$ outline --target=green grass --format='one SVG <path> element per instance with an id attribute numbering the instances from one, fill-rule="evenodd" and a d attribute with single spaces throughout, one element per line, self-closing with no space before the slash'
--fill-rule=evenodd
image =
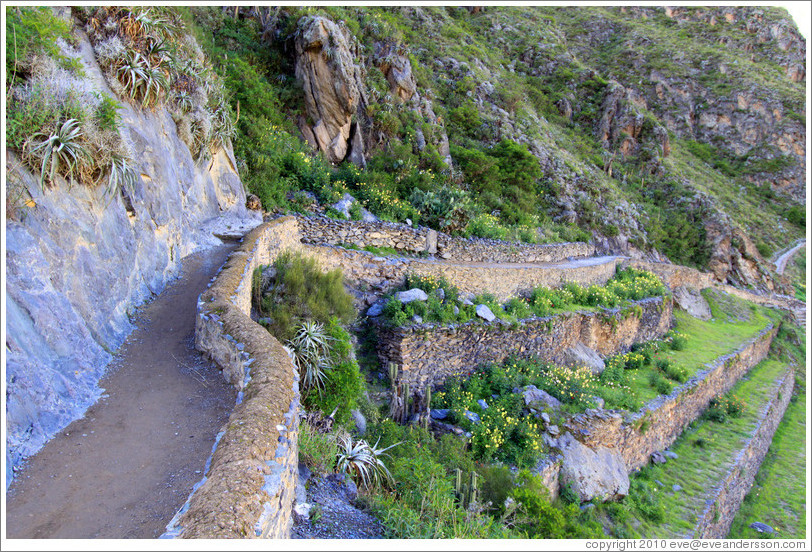
<path id="1" fill-rule="evenodd" d="M 738 398 L 744 398 L 747 407 L 740 418 L 730 418 L 728 422 L 721 424 L 705 420 L 694 422 L 670 448 L 680 458 L 669 460 L 667 464 L 643 468 L 645 478 L 662 482 L 663 486 L 659 488 L 660 500 L 668 513 L 663 522 L 657 523 L 641 519 L 632 529 L 638 534 L 650 538 L 690 538 L 695 524 L 714 488 L 727 473 L 737 454 L 755 429 L 760 412 L 774 393 L 776 379 L 787 370 L 787 364 L 774 360 L 765 360 L 751 370 L 748 377 L 737 384 L 732 391 Z M 672 492 L 673 484 L 681 485 L 682 491 Z"/>
<path id="2" fill-rule="evenodd" d="M 806 441 L 806 394 L 800 394 L 797 399 L 790 404 L 780 426 L 777 430 L 768 454 L 763 463 L 750 492 L 745 498 L 743 505 L 733 522 L 728 538 L 757 538 L 759 534 L 748 526 L 755 521 L 765 523 L 777 530 L 779 538 L 806 538 L 804 522 L 806 513 L 805 480 L 806 458 L 804 449 Z"/>
<path id="3" fill-rule="evenodd" d="M 707 364 L 724 355 L 733 352 L 749 339 L 753 338 L 770 323 L 775 323 L 781 315 L 780 313 L 719 292 L 707 291 L 704 294 L 709 301 L 714 317 L 708 321 L 699 320 L 680 310 L 675 310 L 674 315 L 676 321 L 675 330 L 687 337 L 687 345 L 684 350 L 675 351 L 665 347 L 658 354 L 658 358 L 664 358 L 685 369 L 690 377 L 705 369 Z M 653 365 L 634 370 L 627 370 L 628 385 L 639 400 L 646 403 L 660 395 L 649 383 L 650 376 L 656 369 Z M 741 321 L 736 317 L 747 318 Z M 672 382 L 675 386 L 680 384 Z"/>
<path id="4" fill-rule="evenodd" d="M 745 498 L 742 507 L 733 522 L 728 538 L 755 538 L 756 532 L 748 527 L 753 521 L 761 521 L 778 530 L 778 538 L 806 538 L 805 521 L 807 511 L 805 470 L 806 466 L 806 401 L 805 334 L 795 327 L 798 337 L 797 343 L 785 343 L 789 356 L 796 364 L 796 384 L 793 396 L 782 421 L 778 427 L 767 455 L 755 479 L 753 487 Z"/>

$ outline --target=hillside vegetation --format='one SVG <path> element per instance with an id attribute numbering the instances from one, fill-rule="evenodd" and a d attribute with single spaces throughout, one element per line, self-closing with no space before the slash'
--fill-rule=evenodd
<path id="1" fill-rule="evenodd" d="M 326 209 L 348 192 L 377 217 L 426 225 L 452 233 L 528 241 L 592 240 L 607 252 L 661 258 L 714 271 L 719 279 L 746 286 L 788 289 L 763 259 L 804 233 L 804 210 L 804 41 L 783 10 L 771 8 L 619 8 L 493 7 L 203 8 L 76 8 L 56 19 L 48 11 L 9 7 L 8 42 L 8 144 L 48 180 L 56 170 L 95 183 L 106 174 L 111 190 L 130 181 L 131 154 L 115 135 L 115 98 L 83 98 L 72 74 L 71 25 L 87 32 L 114 91 L 125 101 L 137 102 L 147 109 L 169 107 L 185 142 L 197 156 L 231 137 L 242 179 L 268 210 Z M 69 144 L 68 153 L 49 154 L 48 140 Z M 343 92 L 333 98 L 324 83 L 335 81 Z"/>

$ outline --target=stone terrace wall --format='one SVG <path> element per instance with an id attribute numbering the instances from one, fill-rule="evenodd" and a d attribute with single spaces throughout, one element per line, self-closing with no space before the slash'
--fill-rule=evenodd
<path id="1" fill-rule="evenodd" d="M 756 293 L 719 282 L 712 273 L 705 273 L 693 268 L 665 263 L 660 263 L 631 259 L 626 259 L 621 262 L 621 267 L 631 266 L 638 269 L 647 270 L 657 275 L 665 285 L 672 289 L 681 286 L 685 286 L 700 289 L 714 287 L 730 294 L 749 301 L 767 306 L 785 309 L 803 308 L 803 302 L 789 296 L 777 294 L 771 294 L 767 295 Z"/>
<path id="2" fill-rule="evenodd" d="M 771 444 L 773 436 L 784 415 L 792 394 L 794 383 L 794 369 L 790 369 L 784 375 L 777 387 L 776 393 L 762 412 L 758 425 L 744 448 L 740 450 L 733 465 L 724 479 L 714 491 L 712 500 L 699 517 L 694 533 L 694 538 L 725 538 L 746 494 L 750 488 Z"/>
<path id="3" fill-rule="evenodd" d="M 368 246 L 389 247 L 406 252 L 436 254 L 442 259 L 464 262 L 496 262 L 529 263 L 554 262 L 595 255 L 595 246 L 587 243 L 536 244 L 516 243 L 478 238 L 459 238 L 423 227 L 413 228 L 403 224 L 380 222 L 342 221 L 323 216 L 299 217 L 303 243 L 322 245 L 352 244 L 362 248 Z"/>
<path id="4" fill-rule="evenodd" d="M 689 424 L 705 411 L 712 399 L 726 392 L 749 370 L 765 358 L 779 327 L 771 325 L 733 353 L 720 357 L 685 383 L 679 386 L 669 395 L 656 398 L 639 411 L 624 418 L 619 411 L 589 410 L 570 419 L 564 426 L 581 442 L 591 447 L 604 446 L 617 448 L 623 457 L 629 472 L 648 464 L 651 453 L 663 450 L 670 446 Z"/>
<path id="5" fill-rule="evenodd" d="M 450 376 L 470 372 L 478 365 L 489 362 L 499 362 L 511 354 L 534 355 L 551 362 L 562 362 L 565 350 L 581 342 L 603 355 L 610 355 L 627 349 L 634 343 L 659 338 L 670 329 L 673 311 L 672 301 L 668 298 L 653 298 L 636 302 L 642 309 L 642 317 L 633 314 L 582 312 L 563 313 L 552 317 L 523 320 L 516 328 L 497 320 L 491 323 L 476 321 L 444 327 L 425 324 L 402 328 L 391 328 L 381 324 L 376 325 L 378 336 L 378 355 L 383 365 L 393 362 L 399 365 L 399 381 L 410 385 L 413 390 L 421 390 L 430 384 L 438 384 Z"/>
<path id="6" fill-rule="evenodd" d="M 619 259 L 615 257 L 588 259 L 571 264 L 558 265 L 554 268 L 541 266 L 501 266 L 497 264 L 488 266 L 459 264 L 426 259 L 392 258 L 378 257 L 369 252 L 349 250 L 343 248 L 306 245 L 302 249 L 320 261 L 325 269 L 341 268 L 347 281 L 355 285 L 361 284 L 368 289 L 367 304 L 404 283 L 406 274 L 442 276 L 463 291 L 477 294 L 485 292 L 492 293 L 498 300 L 505 301 L 537 286 L 558 287 L 567 282 L 574 282 L 582 285 L 605 284 L 615 273 Z"/>
<path id="7" fill-rule="evenodd" d="M 217 362 L 228 381 L 240 389 L 236 406 L 219 438 L 203 481 L 195 489 L 187 502 L 169 525 L 165 537 L 198 538 L 283 538 L 289 536 L 292 520 L 291 514 L 298 474 L 298 410 L 299 406 L 298 375 L 289 356 L 280 343 L 250 318 L 252 277 L 254 269 L 263 264 L 270 264 L 280 251 L 299 248 L 297 222 L 291 217 L 285 217 L 261 225 L 247 234 L 210 286 L 199 298 L 196 328 L 196 346 Z"/>

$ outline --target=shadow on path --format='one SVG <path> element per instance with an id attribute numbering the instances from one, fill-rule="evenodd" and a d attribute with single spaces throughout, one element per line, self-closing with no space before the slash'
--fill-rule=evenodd
<path id="1" fill-rule="evenodd" d="M 201 472 L 214 444 L 215 436 L 225 422 L 235 402 L 236 391 L 227 384 L 217 368 L 194 349 L 194 329 L 197 298 L 232 250 L 234 245 L 224 245 L 185 257 L 181 276 L 149 304 L 140 310 L 137 326 L 116 355 L 100 385 L 107 393 L 79 420 L 74 421 L 33 456 L 15 478 L 7 495 L 6 524 L 7 538 L 156 538 L 163 533 L 166 525 L 188 497 L 194 484 L 202 478 Z"/>

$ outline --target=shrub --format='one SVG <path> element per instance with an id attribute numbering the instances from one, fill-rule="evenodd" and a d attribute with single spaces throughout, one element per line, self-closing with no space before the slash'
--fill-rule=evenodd
<path id="1" fill-rule="evenodd" d="M 358 440 L 354 442 L 348 434 L 344 433 L 339 435 L 337 439 L 338 451 L 336 459 L 336 472 L 348 474 L 367 488 L 376 486 L 391 487 L 394 481 L 382 458 L 386 451 L 400 443 L 396 443 L 385 448 L 378 448 L 379 441 L 374 445 L 370 445 L 364 440 Z"/>
<path id="2" fill-rule="evenodd" d="M 293 361 L 301 377 L 303 392 L 306 395 L 314 389 L 320 394 L 324 386 L 325 378 L 325 372 L 330 366 L 330 338 L 325 332 L 322 324 L 309 320 L 305 320 L 299 325 L 293 338 L 287 342 L 292 355 Z"/>
<path id="3" fill-rule="evenodd" d="M 354 357 L 350 335 L 340 324 L 334 316 L 325 327 L 325 332 L 329 338 L 330 348 L 330 361 L 324 376 L 323 392 L 317 396 L 309 395 L 305 403 L 308 408 L 317 408 L 325 414 L 335 411 L 334 417 L 337 424 L 344 425 L 350 422 L 352 410 L 357 408 L 364 391 L 364 383 L 359 366 Z"/>
<path id="4" fill-rule="evenodd" d="M 527 532 L 531 538 L 603 538 L 603 532 L 595 521 L 586 524 L 580 515 L 580 511 L 577 505 L 573 504 L 557 507 L 550 503 L 549 495 L 539 476 L 532 474 L 525 470 L 521 470 L 516 477 L 517 485 L 512 493 L 513 497 L 520 506 L 521 516 L 517 527 Z"/>
<path id="5" fill-rule="evenodd" d="M 260 314 L 270 318 L 269 331 L 283 342 L 293 338 L 296 325 L 308 319 L 326 325 L 334 315 L 342 323 L 349 323 L 355 316 L 352 298 L 344 288 L 342 272 L 337 269 L 323 273 L 317 260 L 295 253 L 285 252 L 278 256 L 274 264 L 277 273 L 274 285 L 261 299 Z"/>
<path id="6" fill-rule="evenodd" d="M 665 368 L 665 373 L 667 377 L 680 383 L 685 383 L 688 379 L 688 374 L 687 369 L 678 365 L 674 364 L 670 364 Z"/>
<path id="7" fill-rule="evenodd" d="M 705 413 L 705 417 L 715 422 L 720 423 L 726 422 L 729 417 L 734 418 L 740 417 L 745 408 L 745 403 L 733 394 L 717 397 L 711 400 L 708 408 Z"/>
<path id="8" fill-rule="evenodd" d="M 333 436 L 319 433 L 304 419 L 300 425 L 298 445 L 300 458 L 315 474 L 324 474 L 332 472 L 338 452 L 338 448 Z"/>
<path id="9" fill-rule="evenodd" d="M 687 345 L 688 340 L 686 335 L 675 332 L 671 332 L 671 335 L 667 339 L 669 342 L 669 346 L 671 350 L 677 351 L 681 351 L 685 349 Z"/>
<path id="10" fill-rule="evenodd" d="M 567 504 L 580 504 L 580 500 L 578 495 L 574 489 L 572 484 L 573 483 L 569 482 L 562 487 L 560 492 L 560 496 L 563 502 Z"/>
<path id="11" fill-rule="evenodd" d="M 70 40 L 71 27 L 68 22 L 54 15 L 53 10 L 49 7 L 9 7 L 6 12 L 6 50 L 7 54 L 6 65 L 6 72 L 9 84 L 13 85 L 14 77 L 28 72 L 33 58 L 37 55 L 45 55 L 57 60 L 64 66 L 69 64 L 69 59 L 60 52 L 58 40 Z"/>

